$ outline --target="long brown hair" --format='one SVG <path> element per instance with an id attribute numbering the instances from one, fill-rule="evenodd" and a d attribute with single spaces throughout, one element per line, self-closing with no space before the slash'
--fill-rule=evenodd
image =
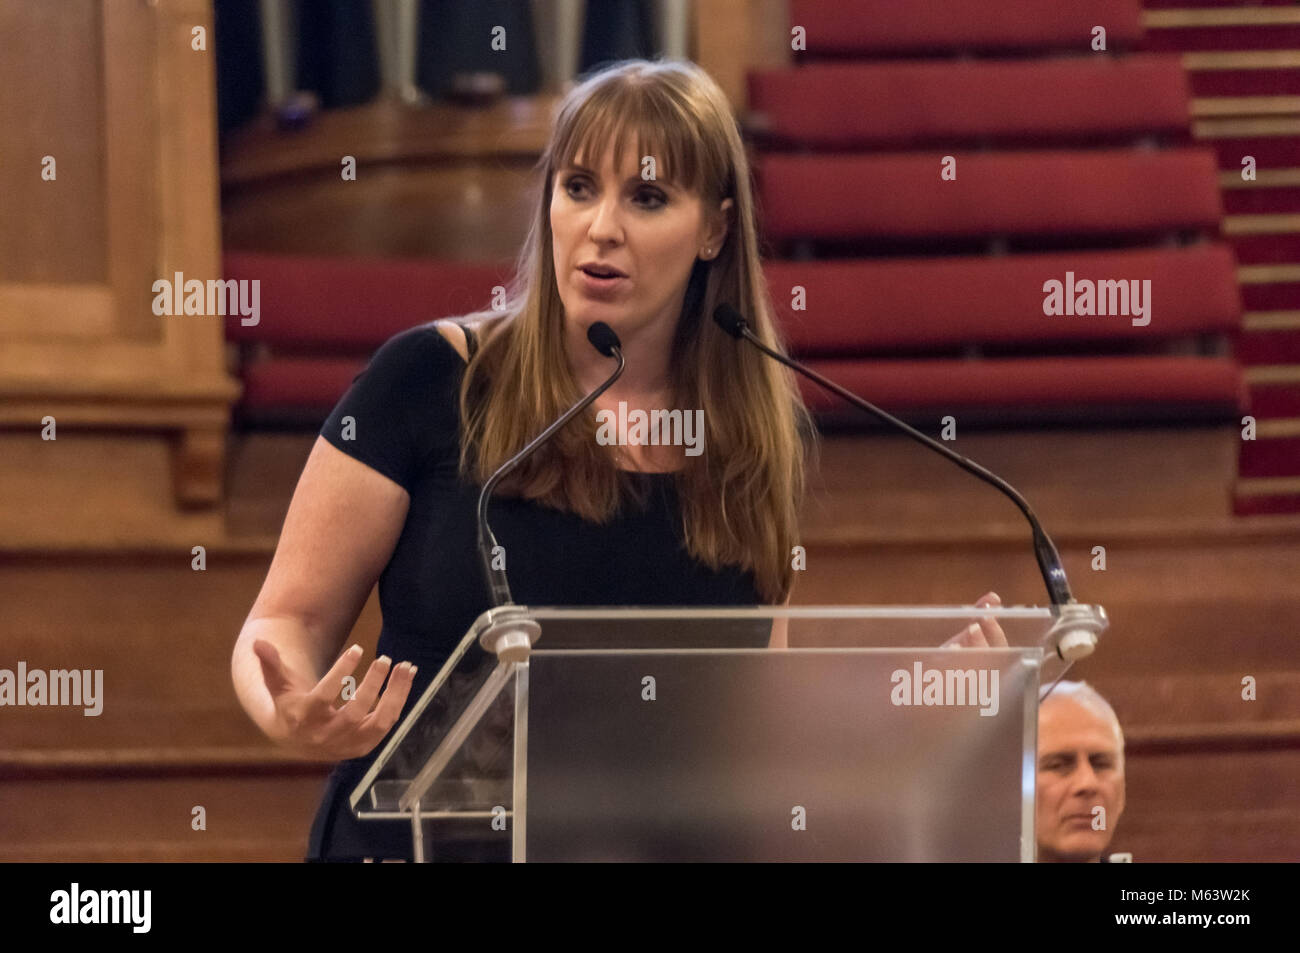
<path id="1" fill-rule="evenodd" d="M 704 408 L 704 450 L 676 474 L 683 540 L 691 556 L 714 570 L 733 564 L 754 572 L 760 595 L 772 604 L 785 601 L 793 585 L 792 554 L 803 495 L 805 455 L 815 448 L 815 429 L 788 370 L 717 328 L 710 316 L 723 301 L 737 308 L 765 344 L 783 351 L 762 271 L 748 158 L 726 96 L 705 72 L 688 61 L 624 60 L 587 77 L 560 102 L 550 140 L 536 167 L 537 207 L 502 307 L 456 318 L 462 324 L 482 322 L 482 344 L 467 367 L 461 389 L 461 473 L 481 483 L 582 396 L 569 369 L 564 348 L 564 313 L 555 275 L 549 215 L 555 171 L 569 165 L 580 150 L 589 159 L 610 143 L 619 169 L 625 137 L 634 133 L 639 156 L 654 155 L 676 183 L 702 197 L 706 214 L 730 196 L 735 217 L 716 259 L 695 262 L 671 350 L 677 407 Z M 602 524 L 637 493 L 635 483 L 597 442 L 595 413 L 576 419 L 499 484 L 499 492 L 522 496 Z"/>

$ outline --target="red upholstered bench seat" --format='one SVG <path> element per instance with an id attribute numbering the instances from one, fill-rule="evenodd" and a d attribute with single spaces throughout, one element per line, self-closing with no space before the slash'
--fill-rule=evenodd
<path id="1" fill-rule="evenodd" d="M 1229 333 L 1239 329 L 1241 309 L 1232 251 L 1221 243 L 1184 248 L 1078 252 L 990 257 L 821 261 L 773 261 L 764 265 L 769 287 L 792 351 L 807 355 L 869 354 L 960 345 L 1021 342 L 1112 341 L 1148 342 L 1191 335 Z M 1150 280 L 1150 321 L 1139 326 L 1123 315 L 1044 315 L 1044 283 L 1053 279 L 1065 285 L 1069 273 L 1075 281 Z M 792 288 L 804 288 L 806 311 L 791 310 Z"/>
<path id="2" fill-rule="evenodd" d="M 1142 41 L 1143 48 L 1152 50 L 1188 52 L 1197 51 L 1285 51 L 1300 48 L 1300 24 L 1290 23 L 1270 24 L 1257 22 L 1218 26 L 1165 28 L 1157 27 L 1147 30 Z M 1239 6 L 1250 6 L 1245 2 L 1239 2 Z"/>
<path id="3" fill-rule="evenodd" d="M 891 144 L 1029 138 L 1095 142 L 1099 136 L 1112 140 L 1156 133 L 1185 135 L 1189 121 L 1188 78 L 1178 57 L 1171 55 L 1137 55 L 1120 59 L 1085 55 L 1076 57 L 1038 60 L 910 61 L 875 63 L 818 63 L 791 69 L 753 71 L 748 74 L 749 126 L 771 145 L 796 144 L 815 149 Z"/>
<path id="4" fill-rule="evenodd" d="M 249 363 L 243 372 L 244 389 L 241 408 L 253 413 L 284 411 L 292 414 L 301 411 L 323 414 L 333 408 L 357 375 L 366 367 L 368 358 L 364 356 L 348 357 L 274 357 Z"/>
<path id="5" fill-rule="evenodd" d="M 1300 367 L 1300 327 L 1286 329 L 1273 329 L 1242 332 L 1236 339 L 1235 353 L 1239 361 L 1244 365 L 1290 365 Z"/>
<path id="6" fill-rule="evenodd" d="M 1289 381 L 1266 381 L 1253 384 L 1251 388 L 1250 412 L 1259 419 L 1276 418 L 1300 418 L 1300 379 Z"/>
<path id="7" fill-rule="evenodd" d="M 1135 43 L 1142 35 L 1139 0 L 1090 0 L 1086 3 L 1056 2 L 1049 0 L 966 0 L 789 0 L 789 23 L 806 29 L 809 54 L 891 53 L 925 51 L 1056 49 L 1088 50 L 1093 25 L 1105 25 L 1109 50 Z"/>
<path id="8" fill-rule="evenodd" d="M 1175 405 L 1224 412 L 1240 404 L 1241 372 L 1235 361 L 1223 358 L 1152 355 L 1017 358 L 900 360 L 869 356 L 869 352 L 1005 340 L 1094 339 L 1100 337 L 1132 338 L 1144 330 L 1152 340 L 1173 334 L 1208 333 L 1235 327 L 1239 313 L 1230 280 L 1231 257 L 1221 245 L 1194 249 L 931 261 L 768 263 L 768 277 L 779 305 L 790 300 L 783 288 L 796 278 L 808 287 L 817 312 L 778 314 L 797 354 L 831 356 L 815 363 L 823 372 L 890 410 L 1001 408 L 1030 413 L 1037 409 Z M 335 404 L 376 348 L 394 333 L 439 316 L 462 314 L 489 302 L 492 287 L 504 280 L 505 265 L 467 265 L 444 262 L 381 262 L 228 255 L 225 277 L 261 279 L 261 321 L 245 328 L 235 316 L 228 324 L 231 339 L 244 347 L 242 413 L 246 418 L 318 420 Z M 1151 326 L 1135 329 L 1126 319 L 1080 319 L 1080 326 L 1055 325 L 1041 313 L 1043 274 L 1062 277 L 1068 265 L 1102 272 L 1092 277 L 1152 278 L 1156 296 Z M 839 408 L 838 400 L 806 389 L 811 407 L 828 411 Z"/>
<path id="9" fill-rule="evenodd" d="M 245 327 L 237 315 L 226 319 L 226 339 L 244 344 L 259 344 L 287 352 L 367 354 L 393 334 L 426 320 L 465 313 L 489 305 L 494 287 L 504 283 L 510 270 L 507 264 L 429 260 L 398 260 L 307 257 L 249 253 L 226 253 L 223 263 L 225 279 L 260 279 L 260 323 Z"/>
<path id="10" fill-rule="evenodd" d="M 1125 150 L 956 153 L 956 179 L 941 181 L 941 152 L 870 155 L 811 155 L 767 154 L 754 164 L 765 234 L 772 239 L 960 236 L 1141 233 L 1174 229 L 1200 229 L 1217 234 L 1222 213 L 1215 154 L 1197 148 L 1156 151 Z"/>
<path id="11" fill-rule="evenodd" d="M 260 281 L 260 322 L 245 326 L 238 314 L 226 318 L 226 338 L 241 349 L 239 372 L 245 389 L 237 410 L 244 419 L 303 425 L 317 423 L 331 409 L 380 344 L 393 335 L 423 322 L 476 310 L 491 303 L 494 288 L 506 283 L 510 263 L 328 258 L 251 253 L 229 253 L 224 256 L 224 278 Z"/>
<path id="12" fill-rule="evenodd" d="M 986 411 L 999 410 L 1032 419 L 1032 411 L 1051 411 L 1056 418 L 1075 411 L 1078 420 L 1087 420 L 1096 409 L 1122 410 L 1140 419 L 1162 408 L 1180 408 L 1184 420 L 1189 412 L 1209 416 L 1230 416 L 1246 405 L 1245 389 L 1240 366 L 1229 358 L 1146 356 L 956 360 L 810 360 L 811 368 L 891 413 L 912 415 L 922 411 L 960 416 L 963 410 Z M 834 412 L 837 418 L 870 421 L 870 417 L 803 379 L 800 389 L 813 412 Z"/>
<path id="13" fill-rule="evenodd" d="M 1191 406 L 1203 412 L 1231 414 L 1245 405 L 1241 368 L 1230 359 L 1152 356 L 1071 358 L 986 359 L 977 361 L 846 359 L 809 361 L 813 369 L 891 412 L 908 413 L 931 410 L 958 413 L 965 408 L 1032 411 L 1076 407 L 1083 419 L 1093 407 Z M 367 362 L 367 358 L 306 358 L 282 357 L 254 363 L 245 374 L 244 410 L 257 413 L 274 412 L 324 414 L 331 409 Z M 800 389 L 810 408 L 819 413 L 835 413 L 849 419 L 860 413 L 801 378 Z"/>

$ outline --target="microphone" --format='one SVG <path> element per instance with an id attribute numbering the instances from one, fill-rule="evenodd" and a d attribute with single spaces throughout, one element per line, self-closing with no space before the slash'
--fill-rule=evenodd
<path id="1" fill-rule="evenodd" d="M 613 384 L 624 372 L 625 360 L 621 350 L 621 343 L 615 332 L 604 322 L 596 322 L 588 328 L 587 339 L 603 356 L 617 358 L 617 368 L 600 386 L 571 407 L 518 453 L 499 467 L 483 486 L 478 500 L 477 515 L 478 532 L 477 541 L 479 553 L 493 605 L 497 607 L 513 604 L 505 570 L 494 568 L 492 564 L 492 551 L 498 544 L 487 520 L 487 505 L 492 492 L 501 479 L 514 469 Z"/>
<path id="2" fill-rule="evenodd" d="M 768 347 L 752 332 L 743 316 L 731 304 L 721 303 L 713 312 L 714 321 L 732 337 L 747 340 L 762 352 L 941 455 L 1006 495 L 1022 513 L 1031 527 L 1034 554 L 1050 598 L 1053 614 L 1059 617 L 1051 632 L 1058 654 L 1069 662 L 1091 654 L 1102 626 L 1095 615 L 1078 607 L 1072 593 L 1057 549 L 1023 496 L 1005 480 L 802 364 Z"/>

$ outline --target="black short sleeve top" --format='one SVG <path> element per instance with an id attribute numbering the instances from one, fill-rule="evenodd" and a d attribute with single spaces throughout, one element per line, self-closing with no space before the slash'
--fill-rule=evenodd
<path id="1" fill-rule="evenodd" d="M 405 524 L 378 584 L 382 623 L 377 651 L 396 662 L 412 661 L 419 669 L 406 705 L 409 710 L 478 616 L 491 606 L 476 549 L 475 513 L 480 486 L 459 477 L 459 388 L 466 364 L 452 344 L 430 323 L 399 333 L 381 346 L 326 420 L 319 433 L 331 445 L 399 484 L 411 497 Z M 651 489 L 644 510 L 630 505 L 605 526 L 521 498 L 494 497 L 488 509 L 493 531 L 507 554 L 507 573 L 516 603 L 527 605 L 752 605 L 761 602 L 753 573 L 735 567 L 716 572 L 692 559 L 682 543 L 675 480 L 672 473 L 636 474 Z M 346 783 L 359 778 L 369 758 L 346 763 L 328 797 L 346 802 Z M 317 835 L 331 827 L 318 818 L 312 850 L 323 848 Z M 467 327 L 471 349 L 477 343 Z"/>
<path id="2" fill-rule="evenodd" d="M 475 514 L 480 486 L 459 478 L 459 387 L 466 364 L 452 345 L 430 323 L 401 333 L 384 343 L 321 427 L 320 435 L 332 445 L 401 485 L 411 497 L 405 525 L 378 585 L 383 624 L 378 651 L 420 665 L 419 676 L 433 676 L 478 615 L 491 606 L 476 550 Z M 643 511 L 630 506 L 604 526 L 524 499 L 494 496 L 488 510 L 494 533 L 507 554 L 507 570 L 515 602 L 527 605 L 743 605 L 761 602 L 753 573 L 735 568 L 714 572 L 691 558 L 682 543 L 674 475 L 670 473 L 636 474 L 650 486 L 649 503 Z"/>

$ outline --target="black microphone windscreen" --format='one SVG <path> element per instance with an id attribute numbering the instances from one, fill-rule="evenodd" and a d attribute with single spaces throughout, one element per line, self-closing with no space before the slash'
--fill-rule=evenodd
<path id="1" fill-rule="evenodd" d="M 606 323 L 598 321 L 589 326 L 587 333 L 588 340 L 600 353 L 607 357 L 613 357 L 616 348 L 621 348 L 621 343 L 616 333 Z"/>
<path id="2" fill-rule="evenodd" d="M 713 314 L 714 321 L 725 331 L 732 336 L 738 338 L 742 338 L 742 330 L 746 326 L 746 322 L 739 312 L 731 305 L 725 302 L 718 305 Z"/>

